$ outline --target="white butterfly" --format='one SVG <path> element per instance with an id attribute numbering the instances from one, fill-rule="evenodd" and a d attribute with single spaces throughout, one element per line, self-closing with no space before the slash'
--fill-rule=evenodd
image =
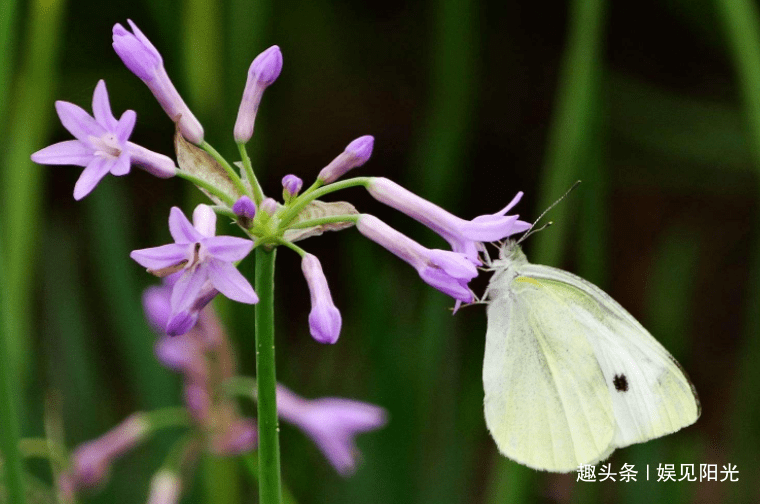
<path id="1" fill-rule="evenodd" d="M 507 241 L 492 266 L 495 271 L 486 292 L 490 301 L 487 311 L 488 322 L 483 373 L 486 424 L 502 454 L 532 468 L 556 472 L 570 472 L 585 464 L 594 464 L 608 457 L 615 449 L 666 435 L 694 423 L 700 415 L 700 406 L 695 389 L 678 363 L 627 311 L 598 287 L 566 271 L 546 266 L 530 264 L 515 241 Z"/>

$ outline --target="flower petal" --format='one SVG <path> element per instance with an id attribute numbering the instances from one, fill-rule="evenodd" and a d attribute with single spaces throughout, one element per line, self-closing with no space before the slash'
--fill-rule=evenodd
<path id="1" fill-rule="evenodd" d="M 172 207 L 170 212 L 169 223 L 169 227 L 171 235 L 175 242 L 185 244 L 199 242 L 204 238 L 193 226 L 181 210 L 177 207 Z"/>
<path id="2" fill-rule="evenodd" d="M 114 131 L 117 125 L 117 121 L 112 113 L 106 88 L 105 82 L 101 78 L 96 87 L 93 96 L 92 108 L 95 120 L 104 128 L 109 131 Z"/>
<path id="3" fill-rule="evenodd" d="M 63 101 L 56 101 L 56 109 L 62 124 L 72 135 L 89 146 L 90 145 L 89 136 L 101 137 L 107 131 L 99 124 L 83 109 L 75 104 Z"/>
<path id="4" fill-rule="evenodd" d="M 188 259 L 188 245 L 174 243 L 156 247 L 135 250 L 130 253 L 130 257 L 142 266 L 149 269 L 158 270 L 170 267 L 180 263 Z"/>
<path id="5" fill-rule="evenodd" d="M 31 157 L 32 161 L 40 164 L 55 165 L 66 165 L 87 166 L 94 158 L 93 150 L 78 140 L 70 140 L 57 143 L 44 148 L 34 153 Z"/>
<path id="6" fill-rule="evenodd" d="M 176 314 L 187 309 L 193 305 L 198 297 L 208 277 L 207 267 L 201 265 L 194 271 L 186 271 L 173 287 L 171 299 L 172 312 Z"/>
<path id="7" fill-rule="evenodd" d="M 126 110 L 119 120 L 111 130 L 116 134 L 118 140 L 122 144 L 128 140 L 132 133 L 136 122 L 136 112 L 132 110 Z"/>
<path id="8" fill-rule="evenodd" d="M 113 175 L 118 176 L 122 176 L 128 174 L 130 170 L 131 163 L 131 159 L 129 151 L 124 150 L 113 163 L 110 171 Z"/>
<path id="9" fill-rule="evenodd" d="M 241 260 L 249 254 L 254 245 L 253 240 L 228 236 L 219 236 L 206 239 L 204 243 L 209 253 L 215 258 L 225 262 L 231 262 Z"/>
<path id="10" fill-rule="evenodd" d="M 80 176 L 75 185 L 74 192 L 74 196 L 75 200 L 80 200 L 90 193 L 105 175 L 110 171 L 111 165 L 107 160 L 96 155 L 83 171 Z"/>
<path id="11" fill-rule="evenodd" d="M 247 279 L 230 263 L 217 260 L 211 260 L 208 264 L 208 275 L 214 287 L 227 297 L 233 300 L 249 304 L 254 304 L 258 302 L 258 297 Z"/>
<path id="12" fill-rule="evenodd" d="M 200 204 L 194 209 L 193 216 L 193 225 L 196 230 L 206 237 L 214 237 L 216 232 L 216 214 L 210 206 L 204 204 Z"/>

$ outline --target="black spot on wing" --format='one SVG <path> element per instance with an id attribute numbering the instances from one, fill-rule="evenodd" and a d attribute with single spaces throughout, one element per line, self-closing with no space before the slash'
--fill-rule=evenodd
<path id="1" fill-rule="evenodd" d="M 613 384 L 618 392 L 627 392 L 629 388 L 627 379 L 624 374 L 616 374 L 613 379 Z"/>

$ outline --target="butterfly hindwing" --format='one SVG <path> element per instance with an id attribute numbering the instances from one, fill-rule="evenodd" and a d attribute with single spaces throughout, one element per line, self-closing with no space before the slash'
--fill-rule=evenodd
<path id="1" fill-rule="evenodd" d="M 659 437 L 676 431 L 695 422 L 701 412 L 695 390 L 678 363 L 648 331 L 620 305 L 599 288 L 577 276 L 559 269 L 538 265 L 526 264 L 519 269 L 522 274 L 539 282 L 572 312 L 574 318 L 587 327 L 586 334 L 601 369 L 612 400 L 616 423 L 615 446 L 621 447 Z"/>

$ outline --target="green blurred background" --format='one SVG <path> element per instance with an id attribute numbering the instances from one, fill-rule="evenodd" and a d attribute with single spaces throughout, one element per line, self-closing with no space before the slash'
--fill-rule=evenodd
<path id="1" fill-rule="evenodd" d="M 539 474 L 500 457 L 483 423 L 481 369 L 485 330 L 484 308 L 468 308 L 451 317 L 451 300 L 421 283 L 412 269 L 351 230 L 309 240 L 303 246 L 320 257 L 345 324 L 337 345 L 320 346 L 308 336 L 308 294 L 296 255 L 281 251 L 277 271 L 278 373 L 282 381 L 305 397 L 336 395 L 371 401 L 389 409 L 391 421 L 385 430 L 359 438 L 364 460 L 355 476 L 342 480 L 300 431 L 282 426 L 283 480 L 299 503 L 748 502 L 760 501 L 760 159 L 760 13 L 750 0 L 678 0 L 533 2 L 459 0 L 331 2 L 323 0 L 205 0 L 129 1 L 5 0 L 0 1 L 0 162 L 3 328 L 13 357 L 2 364 L 13 374 L 23 436 L 44 436 L 45 399 L 62 418 L 68 447 L 101 434 L 134 410 L 180 404 L 179 378 L 159 366 L 151 354 L 154 337 L 143 318 L 139 294 L 152 280 L 127 256 L 130 250 L 166 243 L 168 209 L 175 204 L 189 212 L 202 198 L 188 183 L 155 179 L 136 169 L 126 178 L 107 177 L 84 202 L 71 197 L 79 168 L 34 166 L 29 153 L 69 137 L 55 116 L 54 99 L 71 101 L 89 109 L 96 80 L 105 78 L 116 115 L 129 107 L 139 114 L 132 141 L 171 156 L 173 126 L 143 84 L 126 69 L 110 47 L 112 24 L 132 18 L 162 52 L 168 72 L 207 131 L 207 140 L 230 159 L 237 159 L 231 133 L 248 66 L 255 55 L 275 43 L 282 48 L 285 69 L 266 93 L 251 148 L 255 168 L 268 194 L 279 195 L 282 175 L 296 173 L 308 183 L 353 137 L 375 135 L 374 155 L 360 173 L 389 177 L 466 219 L 500 209 L 520 189 L 526 193 L 517 210 L 531 221 L 578 178 L 584 183 L 549 215 L 556 225 L 530 239 L 525 247 L 531 261 L 561 266 L 599 284 L 648 327 L 687 369 L 701 397 L 703 413 L 697 424 L 665 438 L 617 451 L 610 460 L 616 472 L 626 462 L 655 472 L 659 463 L 737 464 L 739 483 L 575 483 L 576 475 Z M 176 434 L 167 433 L 119 461 L 102 492 L 85 495 L 83 503 L 144 502 L 149 479 Z M 239 460 L 203 460 L 183 502 L 233 504 L 256 501 Z M 243 371 L 253 375 L 252 309 L 218 300 L 217 304 L 237 345 Z M 355 189 L 340 195 L 432 248 L 444 245 L 434 234 Z M 33 462 L 26 466 L 42 482 L 50 479 L 46 464 Z M 249 258 L 240 267 L 250 276 L 253 261 Z"/>

